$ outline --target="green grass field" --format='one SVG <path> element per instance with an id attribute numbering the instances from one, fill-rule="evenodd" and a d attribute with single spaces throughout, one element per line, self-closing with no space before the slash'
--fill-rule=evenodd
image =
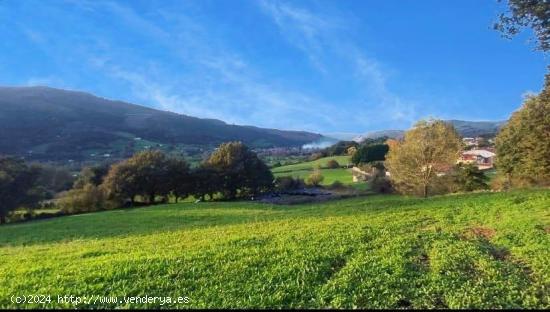
<path id="1" fill-rule="evenodd" d="M 329 160 L 336 160 L 341 166 L 347 165 L 350 161 L 350 156 L 334 156 L 332 157 L 326 157 L 313 161 L 278 167 L 272 169 L 273 174 L 277 177 L 280 176 L 291 176 L 295 178 L 301 178 L 305 180 L 316 167 L 326 167 Z M 329 185 L 336 181 L 346 184 L 352 184 L 352 175 L 350 169 L 342 168 L 336 169 L 321 169 L 321 172 L 324 178 L 322 185 Z"/>
<path id="2" fill-rule="evenodd" d="M 350 169 L 341 168 L 337 169 L 321 169 L 321 173 L 324 178 L 322 185 L 328 185 L 336 181 L 339 181 L 343 183 L 348 185 L 353 183 L 352 179 L 352 175 Z M 274 177 L 283 176 L 291 176 L 295 178 L 300 178 L 305 180 L 312 172 L 312 170 L 295 170 L 290 172 L 278 172 L 274 173 Z"/>
<path id="3" fill-rule="evenodd" d="M 296 171 L 305 170 L 312 170 L 320 166 L 326 168 L 328 161 L 332 160 L 336 160 L 340 165 L 347 165 L 351 160 L 350 156 L 333 156 L 331 157 L 326 157 L 318 159 L 314 161 L 302 162 L 297 164 L 289 165 L 274 168 L 271 170 L 275 173 L 279 173 Z"/>
<path id="4" fill-rule="evenodd" d="M 296 206 L 276 206 L 246 202 L 177 204 L 85 214 L 0 227 L 0 308 L 59 307 L 73 308 L 70 304 L 57 304 L 57 295 L 92 296 L 187 296 L 191 301 L 178 307 L 210 308 L 261 307 L 282 308 L 356 307 L 369 308 L 485 308 L 550 308 L 550 190 L 532 190 L 507 193 L 480 193 L 444 196 L 422 199 L 397 196 L 372 196 Z M 18 305 L 10 301 L 11 295 L 52 294 L 52 303 Z M 135 308 L 154 307 L 159 304 L 97 303 L 93 305 L 80 304 L 80 308 L 101 307 Z"/>

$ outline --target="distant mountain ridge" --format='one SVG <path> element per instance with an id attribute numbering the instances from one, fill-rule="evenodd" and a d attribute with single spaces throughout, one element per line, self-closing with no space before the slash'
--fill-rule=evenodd
<path id="1" fill-rule="evenodd" d="M 125 157 L 135 149 L 136 144 L 174 147 L 182 145 L 197 146 L 214 146 L 226 141 L 239 140 L 253 147 L 296 147 L 322 139 L 323 135 L 302 131 L 288 131 L 250 126 L 229 125 L 222 121 L 213 119 L 203 119 L 150 108 L 129 103 L 101 98 L 88 93 L 43 87 L 0 87 L 0 154 L 14 154 L 40 160 L 82 159 L 100 153 L 108 153 L 116 156 Z"/>
<path id="2" fill-rule="evenodd" d="M 506 121 L 474 121 L 452 120 L 446 120 L 446 122 L 451 123 L 462 137 L 491 136 L 495 136 Z M 354 138 L 355 141 L 360 142 L 368 138 L 373 139 L 385 136 L 389 138 L 394 138 L 399 139 L 404 136 L 405 130 L 382 130 L 365 133 L 367 134 L 360 135 Z"/>

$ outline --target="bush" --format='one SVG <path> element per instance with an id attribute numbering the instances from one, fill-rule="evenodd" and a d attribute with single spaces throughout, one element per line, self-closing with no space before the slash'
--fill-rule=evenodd
<path id="1" fill-rule="evenodd" d="M 473 164 L 460 164 L 455 167 L 452 174 L 454 179 L 454 183 L 456 183 L 458 190 L 463 191 L 470 192 L 475 190 L 486 189 L 489 187 L 487 181 L 489 180 L 487 176 Z"/>
<path id="2" fill-rule="evenodd" d="M 340 168 L 340 165 L 336 160 L 332 159 L 327 162 L 327 168 L 331 169 L 335 169 Z"/>
<path id="3" fill-rule="evenodd" d="M 383 176 L 375 175 L 372 179 L 370 185 L 372 191 L 376 193 L 387 194 L 392 193 L 395 191 L 394 190 L 391 183 L 389 179 Z"/>
<path id="4" fill-rule="evenodd" d="M 276 190 L 280 191 L 291 190 L 302 188 L 306 185 L 305 184 L 303 180 L 299 178 L 294 178 L 290 176 L 284 176 L 280 177 L 275 178 L 275 186 Z"/>
<path id="5" fill-rule="evenodd" d="M 115 208 L 121 204 L 111 200 L 108 200 L 105 192 L 102 188 L 91 184 L 87 184 L 81 188 L 68 191 L 61 193 L 60 197 L 57 202 L 57 206 L 61 209 L 62 212 L 69 214 L 73 213 L 97 211 Z"/>
<path id="6" fill-rule="evenodd" d="M 316 169 L 307 177 L 306 184 L 312 186 L 318 186 L 323 182 L 324 178 L 324 176 L 322 175 L 320 170 Z"/>

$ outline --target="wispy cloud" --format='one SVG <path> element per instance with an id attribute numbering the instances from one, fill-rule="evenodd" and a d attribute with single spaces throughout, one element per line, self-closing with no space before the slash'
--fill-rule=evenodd
<path id="1" fill-rule="evenodd" d="M 328 60 L 332 63 L 335 56 L 352 68 L 356 78 L 363 86 L 364 91 L 363 96 L 365 98 L 363 103 L 355 103 L 359 113 L 354 113 L 358 118 L 362 118 L 365 122 L 369 122 L 374 114 L 383 116 L 386 120 L 398 123 L 411 123 L 419 117 L 414 103 L 405 99 L 391 91 L 387 76 L 381 66 L 381 62 L 373 57 L 367 57 L 364 52 L 345 34 L 351 30 L 342 17 L 321 15 L 287 2 L 265 0 L 259 2 L 261 10 L 270 16 L 287 40 L 305 53 L 315 67 L 325 72 L 327 65 L 322 60 Z"/>
<path id="2" fill-rule="evenodd" d="M 296 46 L 306 54 L 312 64 L 321 72 L 326 73 L 327 71 L 324 64 L 324 51 L 329 43 L 325 41 L 327 38 L 327 34 L 336 31 L 342 30 L 343 26 L 341 22 L 332 17 L 319 15 L 302 8 L 295 7 L 279 1 L 267 1 L 263 0 L 258 2 L 261 9 L 270 16 L 279 28 L 283 36 L 292 44 Z"/>
<path id="3" fill-rule="evenodd" d="M 67 73 L 78 67 L 82 73 L 102 82 L 115 98 L 132 101 L 162 109 L 204 118 L 217 118 L 231 123 L 312 131 L 362 131 L 387 121 L 402 124 L 410 123 L 419 115 L 416 105 L 392 91 L 387 66 L 375 58 L 366 54 L 347 34 L 351 27 L 348 19 L 329 11 L 322 13 L 287 2 L 258 1 L 259 14 L 273 22 L 282 39 L 299 50 L 312 67 L 312 76 L 335 82 L 342 77 L 354 80 L 348 91 L 358 94 L 351 99 L 342 100 L 336 96 L 326 96 L 316 88 L 296 86 L 275 77 L 262 65 L 249 58 L 234 44 L 212 31 L 212 27 L 181 8 L 182 4 L 172 5 L 166 1 L 150 10 L 141 11 L 130 4 L 107 1 L 81 1 L 73 3 L 72 9 L 78 12 L 75 18 L 67 14 L 54 26 L 62 28 L 77 18 L 80 25 L 71 36 L 68 46 L 57 46 L 51 43 L 62 42 L 64 35 L 53 27 L 46 32 L 39 28 L 20 28 L 31 40 L 55 60 L 59 67 L 65 65 Z M 29 79 L 28 83 L 63 85 L 54 74 Z M 54 12 L 57 8 L 48 6 L 43 9 Z M 102 24 L 104 19 L 111 21 L 109 26 Z"/>
<path id="4" fill-rule="evenodd" d="M 123 8 L 119 5 L 103 7 L 113 14 L 122 15 L 124 20 L 128 21 L 136 32 L 144 29 L 152 40 L 162 44 L 173 53 L 181 55 L 180 62 L 192 62 L 192 66 L 198 68 L 190 79 L 186 75 L 166 77 L 163 71 L 156 74 L 144 65 L 142 70 L 123 66 L 121 62 L 108 56 L 89 55 L 88 60 L 92 66 L 112 77 L 127 82 L 135 96 L 162 109 L 207 118 L 217 118 L 231 123 L 242 124 L 252 124 L 257 126 L 318 131 L 328 126 L 337 127 L 338 120 L 346 118 L 345 113 L 341 112 L 330 103 L 299 91 L 286 89 L 275 85 L 264 78 L 261 69 L 256 68 L 228 47 L 223 51 L 213 49 L 211 41 L 200 38 L 207 38 L 207 33 L 201 33 L 201 26 L 196 24 L 186 16 L 181 18 L 165 11 L 159 11 L 162 17 L 174 23 L 175 27 L 171 32 L 164 30 L 154 22 L 140 17 L 129 8 Z M 190 42 L 196 54 L 190 54 L 188 47 L 182 46 L 173 34 L 186 39 L 186 43 Z"/>

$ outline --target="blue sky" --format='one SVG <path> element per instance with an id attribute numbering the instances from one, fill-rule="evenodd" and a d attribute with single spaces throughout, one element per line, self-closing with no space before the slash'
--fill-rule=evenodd
<path id="1" fill-rule="evenodd" d="M 464 0 L 458 1 L 420 0 L 262 1 L 258 0 L 140 1 L 84 1 L 0 0 L 0 85 L 42 85 L 87 91 L 97 95 L 199 117 L 220 119 L 230 123 L 287 129 L 307 130 L 325 133 L 342 132 L 362 133 L 371 130 L 408 128 L 418 119 L 428 117 L 475 120 L 503 120 L 519 107 L 525 94 L 540 90 L 548 60 L 539 52 L 534 52 L 526 32 L 510 42 L 491 29 L 497 15 L 504 7 L 495 0 Z"/>

